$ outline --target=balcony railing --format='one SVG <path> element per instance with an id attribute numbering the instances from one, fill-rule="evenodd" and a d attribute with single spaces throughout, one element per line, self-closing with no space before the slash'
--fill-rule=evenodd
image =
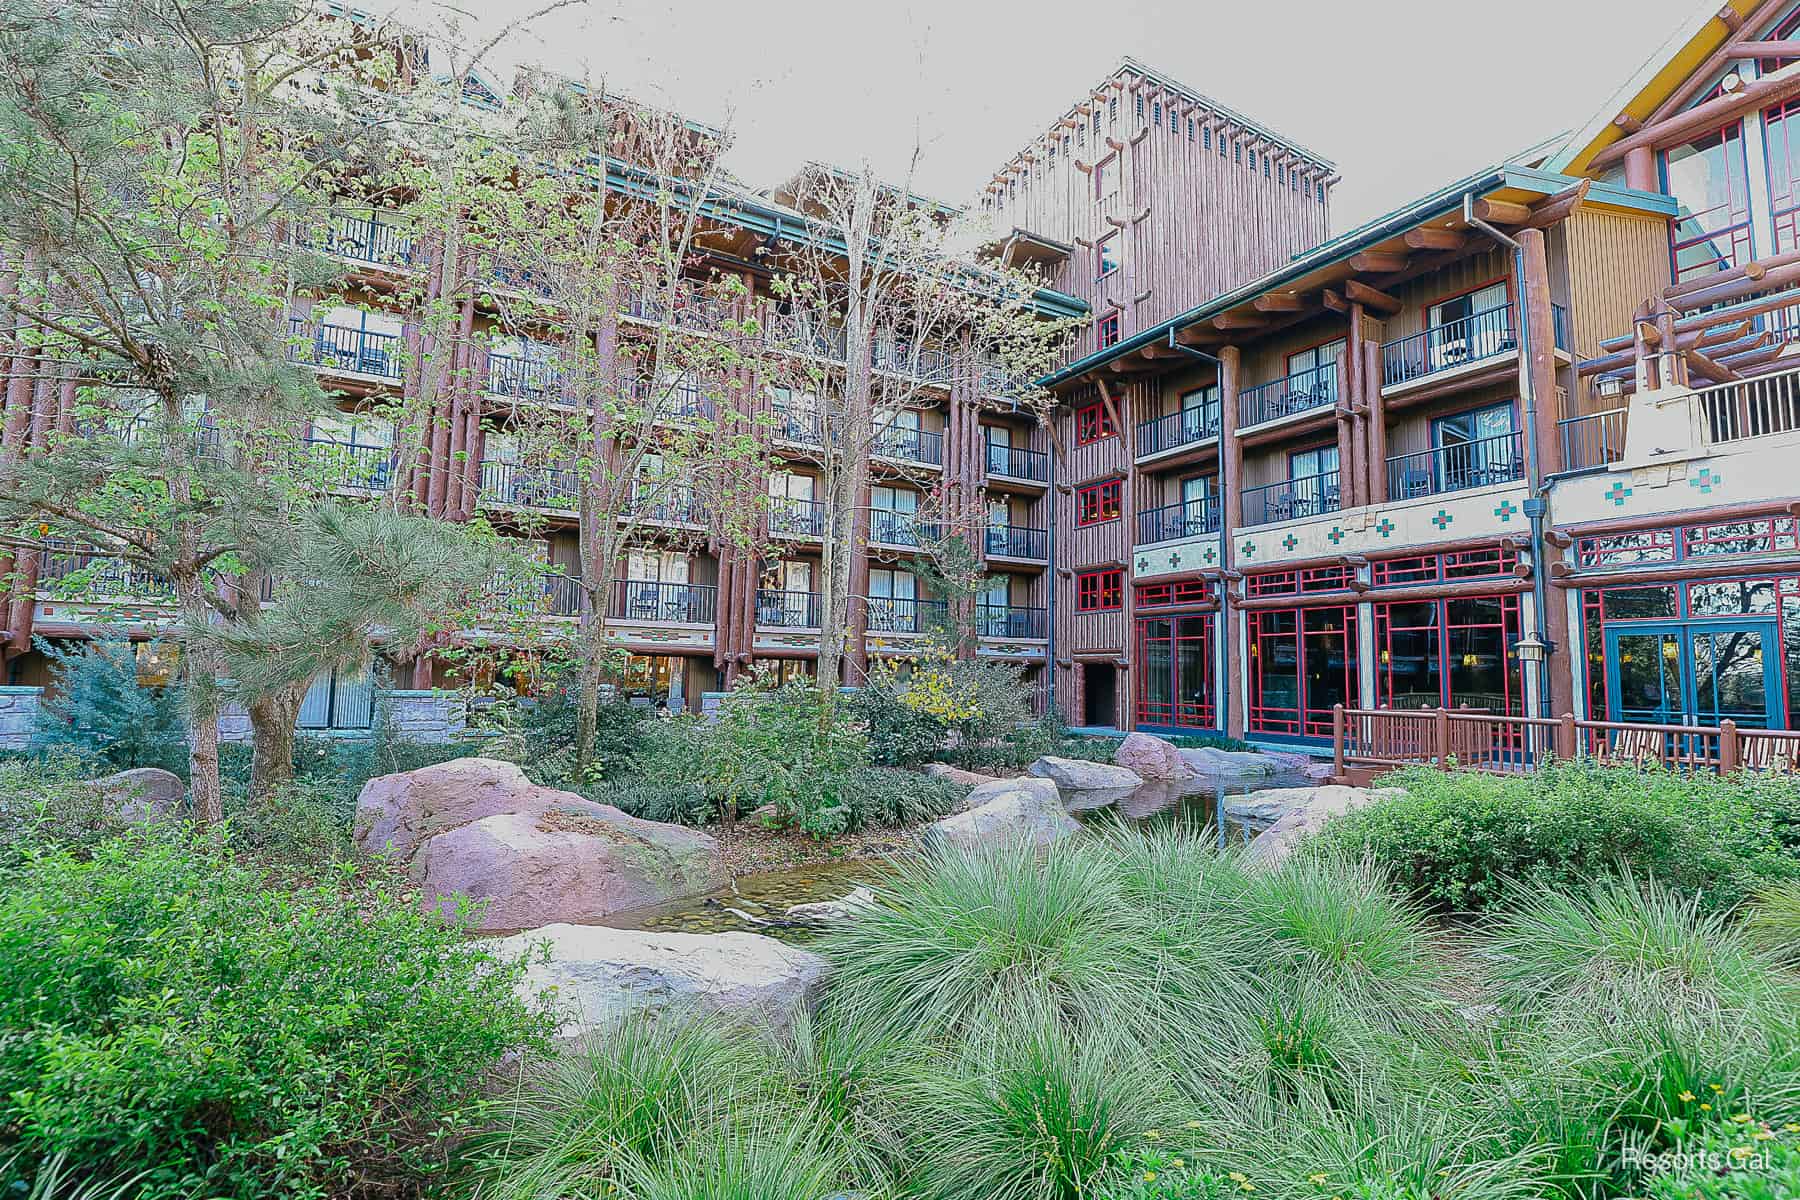
<path id="1" fill-rule="evenodd" d="M 638 520 L 683 525 L 705 525 L 710 517 L 710 511 L 689 486 L 664 489 L 653 495 L 648 492 L 633 497 L 630 502 L 633 516 Z"/>
<path id="2" fill-rule="evenodd" d="M 404 346 L 401 335 L 326 324 L 314 326 L 305 317 L 290 317 L 288 355 L 290 360 L 332 370 L 352 372 L 392 379 L 401 378 Z"/>
<path id="3" fill-rule="evenodd" d="M 696 624 L 713 624 L 716 618 L 717 586 L 685 583 L 630 580 L 615 582 L 611 616 L 615 619 Z"/>
<path id="4" fill-rule="evenodd" d="M 916 548 L 937 538 L 940 529 L 934 524 L 919 522 L 915 513 L 880 510 L 871 512 L 871 540 L 884 545 Z"/>
<path id="5" fill-rule="evenodd" d="M 410 230 L 381 220 L 372 215 L 347 212 L 333 212 L 326 232 L 313 240 L 313 248 L 326 253 L 377 265 L 396 266 L 413 265 L 417 254 L 417 243 Z"/>
<path id="6" fill-rule="evenodd" d="M 389 489 L 397 463 L 395 452 L 391 447 L 348 443 L 326 438 L 307 438 L 305 445 L 309 462 L 319 473 L 325 487 L 370 491 L 385 491 Z"/>
<path id="7" fill-rule="evenodd" d="M 1239 396 L 1239 429 L 1336 404 L 1339 392 L 1340 365 L 1334 362 L 1245 390 Z"/>
<path id="8" fill-rule="evenodd" d="M 1518 481 L 1524 477 L 1522 433 L 1516 431 L 1457 444 L 1390 457 L 1387 461 L 1388 498 L 1395 501 Z"/>
<path id="9" fill-rule="evenodd" d="M 670 324 L 681 328 L 703 332 L 715 332 L 721 330 L 732 315 L 731 306 L 727 303 L 695 291 L 685 291 L 677 295 L 672 310 L 661 293 L 633 292 L 625 303 L 626 314 L 633 318 L 655 324 Z"/>
<path id="10" fill-rule="evenodd" d="M 1029 386 L 1029 381 L 1009 374 L 1002 364 L 990 362 L 982 365 L 978 375 L 978 389 L 985 395 L 1000 397 L 1015 397 L 1023 394 Z"/>
<path id="11" fill-rule="evenodd" d="M 1258 525 L 1315 516 L 1340 511 L 1339 471 L 1332 471 L 1305 476 L 1245 490 L 1243 494 L 1244 520 L 1245 525 Z"/>
<path id="12" fill-rule="evenodd" d="M 1044 452 L 989 442 L 986 445 L 986 468 L 988 476 L 1000 476 L 1037 482 L 1049 482 L 1049 457 Z"/>
<path id="13" fill-rule="evenodd" d="M 1010 605 L 979 604 L 976 608 L 975 621 L 976 631 L 979 637 L 1042 640 L 1047 637 L 1047 611 L 1041 607 L 1026 607 Z"/>
<path id="14" fill-rule="evenodd" d="M 1137 544 L 1142 545 L 1218 533 L 1220 526 L 1220 509 L 1216 496 L 1210 495 L 1139 513 Z"/>
<path id="15" fill-rule="evenodd" d="M 988 525 L 985 535 L 985 552 L 987 556 L 1043 561 L 1047 561 L 1048 533 L 1046 529 L 1008 525 Z"/>
<path id="16" fill-rule="evenodd" d="M 1713 446 L 1772 434 L 1789 433 L 1800 429 L 1800 373 L 1786 372 L 1762 377 L 1754 377 L 1703 389 L 1695 394 L 1702 417 L 1704 441 Z"/>
<path id="17" fill-rule="evenodd" d="M 820 629 L 820 594 L 813 592 L 798 592 L 767 590 L 758 590 L 756 624 L 762 628 Z"/>
<path id="18" fill-rule="evenodd" d="M 775 404 L 770 408 L 775 421 L 775 435 L 786 440 L 805 445 L 819 446 L 823 444 L 822 427 L 819 413 L 814 409 L 793 405 Z"/>
<path id="19" fill-rule="evenodd" d="M 865 600 L 869 631 L 873 633 L 908 634 L 920 634 L 945 623 L 947 619 L 947 607 L 946 602 L 911 598 L 870 597 Z"/>
<path id="20" fill-rule="evenodd" d="M 952 359 L 947 351 L 928 346 L 915 346 L 908 343 L 878 340 L 871 344 L 871 364 L 877 370 L 929 382 L 945 382 L 952 376 Z"/>
<path id="21" fill-rule="evenodd" d="M 1622 407 L 1560 420 L 1558 426 L 1561 439 L 1564 470 L 1571 471 L 1600 467 L 1621 461 L 1623 457 L 1627 408 Z"/>
<path id="22" fill-rule="evenodd" d="M 542 359 L 504 354 L 489 354 L 488 359 L 488 379 L 487 390 L 490 394 L 532 401 L 557 400 L 561 398 L 561 375 L 556 363 Z"/>
<path id="23" fill-rule="evenodd" d="M 838 362 L 843 361 L 846 352 L 845 333 L 842 327 L 831 323 L 814 314 L 787 314 L 771 312 L 764 321 L 766 343 L 773 346 Z"/>
<path id="24" fill-rule="evenodd" d="M 481 465 L 481 496 L 487 502 L 504 505 L 571 511 L 577 506 L 578 481 L 574 471 L 563 468 L 533 466 L 509 461 L 484 460 Z"/>
<path id="25" fill-rule="evenodd" d="M 788 497 L 770 497 L 770 528 L 772 533 L 790 536 L 819 538 L 825 535 L 825 510 L 822 503 L 814 500 Z"/>
<path id="26" fill-rule="evenodd" d="M 872 452 L 878 456 L 905 461 L 941 466 L 943 455 L 943 435 L 935 432 L 900 426 L 877 427 Z"/>
<path id="27" fill-rule="evenodd" d="M 142 566 L 91 551 L 46 549 L 41 555 L 38 579 L 39 587 L 53 592 L 71 590 L 62 586 L 72 576 L 81 575 L 82 583 L 74 590 L 85 595 L 108 597 L 168 600 L 174 597 L 173 585 L 167 578 Z"/>
<path id="28" fill-rule="evenodd" d="M 1383 386 L 1392 386 L 1499 357 L 1518 350 L 1517 306 L 1508 302 L 1383 344 Z M 1567 349 L 1566 312 L 1561 305 L 1551 305 L 1554 342 L 1558 349 Z"/>
<path id="29" fill-rule="evenodd" d="M 1173 413 L 1139 423 L 1137 431 L 1137 456 L 1141 458 L 1183 446 L 1217 438 L 1221 430 L 1221 410 L 1219 404 L 1214 403 Z"/>

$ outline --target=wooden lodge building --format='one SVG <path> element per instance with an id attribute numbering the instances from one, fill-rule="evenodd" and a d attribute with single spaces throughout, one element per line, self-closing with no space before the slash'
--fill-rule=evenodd
<path id="1" fill-rule="evenodd" d="M 1336 710 L 1462 709 L 1511 716 L 1800 729 L 1800 348 L 1800 0 L 1713 0 L 1585 126 L 1331 237 L 1332 161 L 1132 59 L 1085 93 L 990 179 L 980 199 L 1003 257 L 1045 271 L 1044 311 L 1091 316 L 1067 364 L 1046 381 L 1059 400 L 1050 428 L 1009 412 L 1002 385 L 950 390 L 894 426 L 872 490 L 853 661 L 909 648 L 936 604 L 908 569 L 911 513 L 947 468 L 986 494 L 988 591 L 978 606 L 979 653 L 1017 663 L 1075 727 L 1224 732 L 1261 742 L 1315 744 L 1332 736 Z M 770 521 L 784 547 L 753 562 L 731 561 L 696 535 L 631 551 L 607 622 L 632 657 L 628 692 L 694 710 L 749 659 L 806 672 L 818 635 L 816 482 L 799 454 L 769 475 Z M 579 575 L 573 488 L 516 453 L 506 415 L 521 403 L 556 403 L 555 364 L 471 301 L 472 377 L 432 512 L 525 514 L 545 560 Z M 408 315 L 325 303 L 302 315 L 317 370 L 346 397 L 343 421 L 313 433 L 353 490 L 381 490 L 392 433 L 355 415 L 361 397 L 400 386 Z M 741 270 L 757 303 L 756 245 L 795 218 L 778 195 L 743 192 L 713 215 L 739 233 L 709 239 L 707 270 Z M 345 213 L 339 246 L 368 288 L 416 266 L 412 236 L 367 210 Z M 323 679 L 307 710 L 323 728 L 367 722 L 366 684 Z M 42 590 L 35 607 L 36 633 L 72 637 L 105 605 L 67 603 Z M 675 313 L 643 312 L 635 324 L 705 336 L 716 317 L 699 300 Z M 551 590 L 549 620 L 581 619 L 576 589 Z M 675 503 L 666 524 L 699 535 L 708 516 Z M 11 684 L 42 684 L 41 658 L 15 657 Z M 443 679 L 428 663 L 411 682 L 421 690 Z"/>

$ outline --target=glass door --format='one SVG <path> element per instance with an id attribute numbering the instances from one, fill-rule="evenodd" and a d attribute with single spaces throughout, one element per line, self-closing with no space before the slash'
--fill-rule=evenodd
<path id="1" fill-rule="evenodd" d="M 1691 647 L 1694 711 L 1698 725 L 1715 725 L 1728 718 L 1743 727 L 1766 728 L 1776 723 L 1770 702 L 1778 694 L 1779 684 L 1776 671 L 1780 655 L 1773 622 L 1691 625 L 1688 632 Z"/>
<path id="2" fill-rule="evenodd" d="M 1780 654 L 1773 621 L 1747 621 L 1636 625 L 1606 630 L 1609 719 L 1635 723 L 1713 726 L 1728 718 L 1743 726 L 1763 728 L 1776 723 L 1771 704 L 1779 694 L 1776 670 Z"/>

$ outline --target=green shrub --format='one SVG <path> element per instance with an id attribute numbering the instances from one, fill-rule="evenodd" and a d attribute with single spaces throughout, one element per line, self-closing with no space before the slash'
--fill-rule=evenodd
<path id="1" fill-rule="evenodd" d="M 657 822 L 704 826 L 719 819 L 719 810 L 702 785 L 692 782 L 676 781 L 666 782 L 656 779 L 633 777 L 592 789 L 587 794 L 592 800 L 615 806 L 632 816 Z"/>
<path id="2" fill-rule="evenodd" d="M 32 736 L 33 749 L 77 754 L 92 759 L 96 775 L 137 767 L 160 767 L 186 777 L 188 756 L 185 699 L 179 687 L 146 687 L 139 682 L 136 652 L 130 642 L 122 638 L 104 638 L 63 646 L 39 639 L 36 647 L 50 659 L 54 680 L 41 699 Z M 150 651 L 170 652 L 158 643 L 151 643 Z"/>
<path id="3" fill-rule="evenodd" d="M 560 669 L 535 695 L 508 700 L 495 706 L 490 715 L 499 729 L 495 754 L 518 763 L 534 783 L 569 791 L 620 778 L 631 770 L 646 727 L 651 723 L 648 710 L 617 699 L 597 705 L 595 730 L 586 778 L 578 778 L 577 761 L 578 680 L 571 669 Z"/>
<path id="4" fill-rule="evenodd" d="M 1800 1200 L 1800 1126 L 1790 1121 L 1765 1122 L 1748 1113 L 1750 1120 L 1713 1119 L 1702 1122 L 1683 1122 L 1674 1143 L 1660 1160 L 1652 1160 L 1647 1192 L 1648 1200 Z"/>
<path id="5" fill-rule="evenodd" d="M 1504 901 L 1516 883 L 1537 887 L 1576 887 L 1621 868 L 1695 895 L 1709 908 L 1729 909 L 1771 882 L 1800 876 L 1800 858 L 1784 848 L 1774 814 L 1795 811 L 1795 782 L 1783 777 L 1691 775 L 1580 763 L 1548 765 L 1528 776 L 1505 776 L 1415 768 L 1392 775 L 1384 783 L 1405 789 L 1406 796 L 1382 801 L 1332 822 L 1318 841 L 1323 846 L 1380 863 L 1434 907 L 1459 911 L 1480 910 Z"/>
<path id="6" fill-rule="evenodd" d="M 0 1160 L 28 1177 L 62 1156 L 92 1182 L 138 1174 L 135 1196 L 325 1197 L 357 1187 L 399 1186 L 439 1155 L 440 1140 L 467 1127 L 476 1082 L 508 1049 L 540 1040 L 548 1020 L 513 995 L 522 969 L 467 944 L 462 928 L 419 911 L 413 899 L 339 877 L 298 892 L 265 888 L 221 838 L 188 841 L 179 830 L 142 831 L 101 843 L 85 861 L 62 848 L 44 848 L 6 871 L 0 894 Z"/>
<path id="7" fill-rule="evenodd" d="M 935 759 L 965 763 L 984 760 L 1000 753 L 1003 746 L 1033 720 L 1029 701 L 1030 693 L 1017 666 L 985 659 L 957 659 L 941 649 L 928 649 L 899 663 L 876 662 L 867 681 L 846 702 L 853 719 L 862 724 L 868 740 L 871 762 L 884 766 L 916 767 Z"/>
<path id="8" fill-rule="evenodd" d="M 109 826 L 99 792 L 87 784 L 91 761 L 69 753 L 54 752 L 39 760 L 0 761 L 0 868 L 39 846 L 56 845 L 78 848 L 92 846 L 118 831 Z"/>
<path id="9" fill-rule="evenodd" d="M 316 878 L 333 866 L 350 861 L 355 856 L 349 826 L 339 794 L 330 784 L 311 779 L 299 779 L 260 797 L 233 798 L 227 809 L 233 845 L 248 851 L 261 864 L 289 869 Z"/>
<path id="10" fill-rule="evenodd" d="M 773 688 L 763 676 L 750 675 L 725 698 L 714 721 L 701 740 L 701 772 L 709 794 L 726 813 L 742 814 L 772 803 L 783 822 L 815 836 L 839 835 L 851 827 L 852 817 L 843 784 L 850 771 L 867 763 L 867 742 L 848 719 L 836 695 L 797 681 Z"/>
<path id="11" fill-rule="evenodd" d="M 848 772 L 842 783 L 842 793 L 848 813 L 850 831 L 879 827 L 907 826 L 935 820 L 952 812 L 969 790 L 960 785 L 914 772 L 883 767 L 861 767 Z"/>

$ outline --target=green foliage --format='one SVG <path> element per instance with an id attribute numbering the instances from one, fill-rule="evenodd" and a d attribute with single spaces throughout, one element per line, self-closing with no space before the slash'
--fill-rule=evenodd
<path id="1" fill-rule="evenodd" d="M 1740 775 L 1731 778 L 1579 763 L 1549 765 L 1528 776 L 1504 776 L 1414 767 L 1383 781 L 1406 792 L 1333 821 L 1318 841 L 1327 848 L 1379 862 L 1412 885 L 1418 897 L 1437 907 L 1459 911 L 1481 910 L 1503 902 L 1517 884 L 1535 888 L 1576 886 L 1621 867 L 1694 895 L 1709 909 L 1730 909 L 1770 883 L 1800 876 L 1800 859 L 1785 839 L 1800 808 L 1800 788 L 1791 777 Z"/>
<path id="2" fill-rule="evenodd" d="M 406 1179 L 441 1156 L 441 1143 L 472 1120 L 475 1082 L 509 1049 L 539 1040 L 547 1021 L 512 994 L 522 968 L 467 944 L 461 927 L 421 912 L 412 898 L 344 872 L 300 891 L 272 890 L 236 861 L 223 837 L 198 840 L 170 831 L 132 834 L 102 843 L 84 860 L 61 848 L 45 847 L 8 871 L 0 896 L 0 1155 L 28 1174 L 62 1153 L 92 1181 L 141 1172 L 137 1195 L 328 1196 L 368 1178 Z"/>
<path id="3" fill-rule="evenodd" d="M 870 760 L 880 765 L 915 768 L 935 759 L 965 764 L 1008 756 L 1005 749 L 1033 720 L 1024 683 L 1017 666 L 983 659 L 958 659 L 941 650 L 926 650 L 909 659 L 874 664 L 867 682 L 847 701 L 852 716 L 863 725 L 870 743 Z"/>
<path id="4" fill-rule="evenodd" d="M 139 682 L 136 655 L 131 642 L 120 637 L 85 641 L 65 646 L 39 639 L 36 647 L 52 661 L 53 683 L 41 699 L 31 744 L 38 751 L 56 750 L 90 757 L 98 774 L 151 765 L 186 775 L 188 750 L 185 702 L 178 687 L 146 687 Z M 151 642 L 149 653 L 173 653 L 171 648 Z"/>
<path id="5" fill-rule="evenodd" d="M 617 807 L 632 816 L 658 822 L 694 825 L 710 824 L 718 819 L 719 809 L 702 785 L 696 782 L 678 780 L 672 781 L 634 777 L 626 780 L 592 789 L 587 794 L 594 800 Z"/>
<path id="6" fill-rule="evenodd" d="M 0 761 L 0 870 L 13 863 L 40 845 L 58 845 L 79 848 L 93 846 L 112 833 L 99 791 L 87 784 L 90 762 L 67 753 L 51 753 L 40 759 Z"/>
<path id="7" fill-rule="evenodd" d="M 1788 881 L 1775 885 L 1758 895 L 1745 916 L 1745 930 L 1759 945 L 1791 966 L 1800 966 L 1800 881 Z"/>
<path id="8" fill-rule="evenodd" d="M 850 830 L 916 825 L 948 815 L 968 792 L 966 788 L 948 781 L 905 770 L 872 766 L 853 769 L 842 780 L 841 793 L 848 815 Z"/>
<path id="9" fill-rule="evenodd" d="M 718 716 L 702 743 L 701 773 L 709 793 L 727 813 L 745 813 L 767 804 L 773 804 L 784 822 L 815 836 L 834 836 L 850 829 L 852 816 L 843 787 L 848 772 L 867 763 L 867 743 L 847 719 L 836 695 L 799 682 L 772 688 L 757 676 L 748 676 L 721 704 Z"/>
<path id="10" fill-rule="evenodd" d="M 306 877 L 318 878 L 353 859 L 354 851 L 339 795 L 329 782 L 297 779 L 269 792 L 226 803 L 233 845 L 265 865 L 283 868 Z"/>
<path id="11" fill-rule="evenodd" d="M 581 777 L 578 750 L 579 681 L 572 669 L 565 664 L 551 671 L 546 681 L 533 695 L 504 701 L 493 710 L 500 733 L 496 753 L 520 764 L 534 783 L 566 790 L 580 790 L 616 781 L 633 771 L 639 751 L 648 735 L 651 719 L 647 710 L 620 700 L 598 704 L 587 773 Z"/>
<path id="12" fill-rule="evenodd" d="M 1672 1146 L 1656 1164 L 1646 1194 L 1649 1200 L 1800 1200 L 1800 1125 L 1787 1120 L 1774 1125 L 1754 1118 L 1751 1114 L 1738 1114 L 1739 1119 L 1684 1122 Z"/>

